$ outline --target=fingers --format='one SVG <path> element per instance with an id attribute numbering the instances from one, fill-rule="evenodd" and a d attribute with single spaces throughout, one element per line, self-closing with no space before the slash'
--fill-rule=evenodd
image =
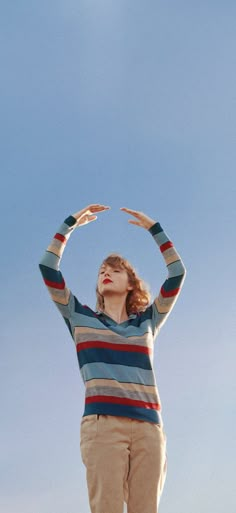
<path id="1" fill-rule="evenodd" d="M 103 205 L 97 204 L 91 204 L 84 208 L 81 212 L 82 215 L 87 214 L 98 213 L 107 210 L 109 210 L 111 207 Z"/>
<path id="2" fill-rule="evenodd" d="M 137 220 L 130 219 L 129 218 L 128 223 L 134 225 L 141 227 L 143 227 L 142 218 L 143 214 L 141 212 L 135 211 L 134 210 L 123 207 L 119 209 L 125 212 L 134 216 Z"/>
<path id="3" fill-rule="evenodd" d="M 97 218 L 97 216 L 95 215 L 89 215 L 87 221 L 88 222 L 95 221 Z"/>
<path id="4" fill-rule="evenodd" d="M 86 208 L 91 212 L 101 212 L 107 210 L 108 210 L 112 207 L 98 204 L 93 204 L 91 205 L 90 205 Z"/>
<path id="5" fill-rule="evenodd" d="M 132 210 L 133 209 L 129 209 L 127 208 L 123 207 L 119 209 L 121 210 L 132 215 L 136 217 L 138 217 L 142 214 L 140 212 Z"/>
<path id="6" fill-rule="evenodd" d="M 140 223 L 132 220 L 128 220 L 128 223 L 131 224 L 141 227 L 142 227 L 144 226 Z"/>
<path id="7" fill-rule="evenodd" d="M 80 225 L 88 224 L 88 223 L 97 219 L 97 214 L 104 211 L 108 210 L 112 207 L 99 204 L 90 204 L 82 210 L 78 212 L 73 215 L 77 221 L 77 224 Z M 143 228 L 148 229 L 155 224 L 155 220 L 152 219 L 141 212 L 126 208 L 127 207 L 121 207 L 120 210 L 133 216 L 136 219 L 129 219 L 128 221 L 129 223 Z"/>
<path id="8" fill-rule="evenodd" d="M 123 207 L 121 207 L 120 210 L 125 211 L 129 213 L 137 213 L 137 211 L 134 211 L 134 210 Z"/>
<path id="9" fill-rule="evenodd" d="M 97 216 L 95 215 L 90 215 L 86 214 L 82 216 L 78 221 L 78 226 L 81 226 L 86 225 L 91 222 L 96 220 L 97 218 Z"/>
<path id="10" fill-rule="evenodd" d="M 121 210 L 129 214 L 130 214 L 136 218 L 136 220 L 131 220 L 127 221 L 131 224 L 142 227 L 146 229 L 149 229 L 154 223 L 155 225 L 155 221 L 150 218 L 142 212 L 137 211 L 123 207 L 119 209 Z"/>
<path id="11" fill-rule="evenodd" d="M 110 209 L 110 207 L 108 206 L 103 205 L 99 204 L 91 204 L 86 207 L 80 211 L 73 215 L 77 219 L 77 222 L 78 226 L 86 225 L 92 221 L 94 221 L 97 219 L 97 215 L 94 214 L 96 214 Z"/>
<path id="12" fill-rule="evenodd" d="M 90 215 L 102 212 L 111 208 L 108 206 L 97 204 L 92 204 L 90 205 L 89 205 L 80 211 L 75 214 L 75 217 L 78 219 L 86 215 L 90 216 Z"/>
<path id="13" fill-rule="evenodd" d="M 99 204 L 90 204 L 82 210 L 74 215 L 77 220 L 78 225 L 84 225 L 88 223 L 97 219 L 97 214 L 104 211 L 108 210 L 112 207 Z M 126 208 L 127 207 L 121 207 L 120 210 L 133 216 L 136 219 L 128 219 L 129 224 L 132 224 L 143 228 L 148 229 L 156 222 L 141 212 Z"/>

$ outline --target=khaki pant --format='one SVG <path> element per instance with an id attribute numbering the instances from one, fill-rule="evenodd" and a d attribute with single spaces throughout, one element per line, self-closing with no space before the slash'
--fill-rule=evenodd
<path id="1" fill-rule="evenodd" d="M 93 415 L 82 417 L 81 426 L 81 440 L 80 444 L 82 460 L 87 470 L 87 483 L 91 513 L 123 513 L 124 501 L 127 502 L 127 513 L 157 513 L 159 500 L 163 489 L 166 473 L 166 439 L 163 429 L 160 425 L 143 421 L 122 417 L 106 415 Z"/>

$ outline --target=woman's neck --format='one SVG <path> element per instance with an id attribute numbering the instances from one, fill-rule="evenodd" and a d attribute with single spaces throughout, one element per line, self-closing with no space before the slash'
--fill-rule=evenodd
<path id="1" fill-rule="evenodd" d="M 104 300 L 104 313 L 114 320 L 118 323 L 122 323 L 128 319 L 128 316 L 126 308 L 126 297 L 124 301 L 118 300 L 116 299 L 118 298 L 113 298 L 109 297 L 109 301 L 107 301 L 105 297 Z"/>

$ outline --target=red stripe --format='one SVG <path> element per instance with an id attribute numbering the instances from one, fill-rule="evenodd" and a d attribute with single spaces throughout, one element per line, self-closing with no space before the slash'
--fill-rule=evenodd
<path id="1" fill-rule="evenodd" d="M 85 401 L 86 404 L 101 402 L 115 404 L 128 405 L 136 407 L 142 407 L 155 410 L 159 410 L 161 409 L 160 404 L 156 403 L 151 403 L 143 401 L 134 400 L 126 398 L 121 398 L 113 396 L 95 396 L 91 397 L 87 397 Z"/>
<path id="2" fill-rule="evenodd" d="M 165 291 L 163 287 L 161 289 L 161 295 L 165 298 L 176 296 L 179 293 L 180 289 L 181 288 L 177 288 L 170 291 Z"/>
<path id="3" fill-rule="evenodd" d="M 66 237 L 65 237 L 59 233 L 56 233 L 54 236 L 55 239 L 59 240 L 64 243 L 66 242 Z"/>
<path id="4" fill-rule="evenodd" d="M 151 350 L 147 347 L 130 345 L 131 344 L 117 344 L 109 343 L 102 341 L 87 341 L 89 342 L 78 343 L 77 346 L 77 352 L 81 351 L 81 350 L 93 348 L 98 348 L 111 349 L 119 351 L 134 352 L 147 354 L 151 354 Z"/>
<path id="5" fill-rule="evenodd" d="M 58 282 L 54 282 L 44 279 L 45 284 L 50 287 L 53 288 L 57 289 L 62 290 L 65 288 L 65 283 L 63 279 L 63 282 L 59 283 Z"/>
<path id="6" fill-rule="evenodd" d="M 162 253 L 166 250 L 172 247 L 173 247 L 173 243 L 170 241 L 169 241 L 165 243 L 160 246 L 160 249 Z"/>

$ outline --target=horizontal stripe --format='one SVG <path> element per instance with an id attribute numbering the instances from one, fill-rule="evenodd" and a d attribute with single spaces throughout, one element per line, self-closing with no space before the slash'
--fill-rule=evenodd
<path id="1" fill-rule="evenodd" d="M 94 340 L 104 342 L 111 343 L 114 345 L 118 345 L 125 340 L 123 336 L 122 339 L 120 335 L 108 329 L 106 330 L 96 328 L 96 329 L 84 327 L 78 327 L 78 325 L 75 329 L 75 339 L 76 345 L 80 343 L 87 342 L 91 341 L 92 336 Z M 134 346 L 148 347 L 150 352 L 151 352 L 153 348 L 153 335 L 152 330 L 150 325 L 149 330 L 139 337 L 135 336 L 127 337 L 125 339 L 127 341 L 126 344 L 131 344 Z"/>
<path id="2" fill-rule="evenodd" d="M 91 380 L 86 382 L 86 390 L 96 387 L 109 387 L 116 388 L 120 389 L 122 386 L 122 390 L 127 390 L 127 392 L 137 392 L 155 394 L 157 393 L 157 388 L 154 386 L 150 386 L 142 385 L 135 383 L 126 383 L 124 382 L 120 383 L 114 380 L 106 379 L 93 379 Z"/>
<path id="3" fill-rule="evenodd" d="M 171 290 L 166 291 L 163 286 L 161 289 L 161 293 L 164 298 L 168 298 L 176 296 L 179 293 L 180 289 L 181 288 L 178 288 Z"/>
<path id="4" fill-rule="evenodd" d="M 54 238 L 49 246 L 48 245 L 47 251 L 53 253 L 61 258 L 62 255 L 65 248 L 65 245 L 60 242 L 62 241 L 57 240 Z"/>
<path id="5" fill-rule="evenodd" d="M 103 378 L 113 379 L 119 382 L 134 383 L 146 385 L 150 385 L 154 386 L 156 385 L 154 376 L 153 371 L 139 368 L 131 367 L 126 367 L 122 365 L 107 364 L 103 362 L 92 363 L 86 364 L 80 369 L 82 377 L 85 382 L 88 380 L 95 379 Z"/>
<path id="6" fill-rule="evenodd" d="M 51 269 L 58 270 L 59 268 L 59 263 L 60 257 L 54 253 L 47 251 L 46 251 L 39 265 L 40 269 L 42 265 L 42 275 L 43 273 L 43 268 L 46 267 Z"/>
<path id="7" fill-rule="evenodd" d="M 163 323 L 165 321 L 166 315 L 165 313 L 159 311 L 157 307 L 157 298 L 153 304 L 153 322 L 154 330 L 159 329 L 160 327 Z"/>
<path id="8" fill-rule="evenodd" d="M 173 247 L 173 243 L 171 241 L 167 241 L 167 242 L 161 245 L 160 247 L 160 251 L 163 253 L 168 249 L 169 249 Z"/>
<path id="9" fill-rule="evenodd" d="M 48 281 L 52 283 L 64 283 L 64 279 L 61 272 L 58 270 L 50 268 L 44 265 L 40 264 L 40 268 L 43 278 Z"/>
<path id="10" fill-rule="evenodd" d="M 56 289 L 61 289 L 61 290 L 65 288 L 65 284 L 64 280 L 61 282 L 53 282 L 46 279 L 44 279 L 45 284 L 49 287 Z"/>
<path id="11" fill-rule="evenodd" d="M 86 315 L 86 314 L 85 310 L 83 314 L 82 311 L 80 314 L 76 313 L 74 313 L 74 319 L 73 317 L 75 331 L 76 329 L 77 331 L 78 327 L 82 327 L 86 329 L 89 328 L 93 330 L 94 329 L 99 329 L 102 325 L 104 329 L 104 325 L 100 322 L 100 320 L 95 317 L 91 315 Z"/>
<path id="12" fill-rule="evenodd" d="M 160 411 L 156 410 L 141 408 L 133 407 L 130 405 L 126 405 L 102 403 L 92 403 L 88 404 L 85 404 L 85 407 L 83 417 L 92 414 L 98 414 L 118 416 L 132 418 L 144 421 L 162 424 L 162 420 Z"/>
<path id="13" fill-rule="evenodd" d="M 69 297 L 70 293 L 69 289 L 65 287 L 64 289 L 59 289 L 48 287 L 48 290 L 50 294 L 53 301 L 55 302 L 56 306 L 63 306 L 64 308 L 68 308 Z M 67 317 L 70 315 L 68 311 Z"/>
<path id="14" fill-rule="evenodd" d="M 150 310 L 150 318 L 146 319 L 141 323 L 141 315 L 138 320 L 136 318 L 136 326 L 134 322 L 135 319 L 130 320 L 126 325 L 117 324 L 114 322 L 108 326 L 104 324 L 100 318 L 96 316 L 94 312 L 89 309 L 85 309 L 80 303 L 80 312 L 77 311 L 76 313 L 80 313 L 80 316 L 74 315 L 74 324 L 75 330 L 82 327 L 85 328 L 96 329 L 107 328 L 107 333 L 112 332 L 114 336 L 116 334 L 122 338 L 137 337 L 143 336 L 146 332 L 151 333 L 151 317 L 152 307 Z M 76 317 L 79 320 L 76 323 Z"/>
<path id="15" fill-rule="evenodd" d="M 75 218 L 71 215 L 65 219 L 64 223 L 70 227 L 71 227 L 75 225 L 77 221 L 76 222 L 76 218 Z"/>
<path id="16" fill-rule="evenodd" d="M 162 286 L 162 287 L 165 291 L 166 292 L 179 288 L 183 279 L 183 275 L 179 275 L 174 277 L 169 277 L 164 283 Z"/>
<path id="17" fill-rule="evenodd" d="M 174 248 L 172 247 L 173 248 L 166 249 L 163 255 L 166 265 L 170 265 L 169 264 L 179 260 L 179 256 L 176 252 Z"/>
<path id="18" fill-rule="evenodd" d="M 149 348 L 147 347 L 140 346 L 136 346 L 129 344 L 124 343 L 122 344 L 113 344 L 108 342 L 102 341 L 98 341 L 94 340 L 94 341 L 81 342 L 77 344 L 77 352 L 79 352 L 82 350 L 92 348 L 97 348 L 112 349 L 116 351 L 137 352 L 143 353 L 146 354 L 150 354 L 151 352 Z"/>
<path id="19" fill-rule="evenodd" d="M 70 224 L 66 222 L 67 220 L 64 221 L 60 226 L 57 231 L 59 233 L 62 235 L 65 235 L 67 239 L 68 239 L 75 228 L 75 225 L 76 221 L 73 217 L 73 224 Z M 68 217 L 67 219 L 69 219 Z"/>
<path id="20" fill-rule="evenodd" d="M 153 393 L 155 394 L 130 391 L 126 389 L 123 389 L 122 385 L 120 385 L 120 388 L 112 387 L 108 387 L 106 384 L 104 387 L 100 387 L 86 388 L 86 397 L 103 396 L 113 396 L 121 398 L 126 398 L 134 400 L 144 401 L 152 403 L 158 403 L 157 392 Z"/>
<path id="21" fill-rule="evenodd" d="M 93 319 L 97 319 L 98 317 L 94 311 L 86 305 L 82 305 L 77 299 L 76 297 L 75 299 L 75 312 L 81 314 L 85 315 L 89 317 L 92 317 Z"/>
<path id="22" fill-rule="evenodd" d="M 65 236 L 59 233 L 57 233 L 54 235 L 54 239 L 56 239 L 62 242 L 62 243 L 66 243 L 66 239 L 67 240 Z"/>
<path id="23" fill-rule="evenodd" d="M 165 315 L 169 313 L 171 308 L 173 304 L 173 298 L 163 298 L 160 294 L 155 301 L 155 303 L 156 307 L 159 314 Z M 177 297 L 176 295 L 175 297 Z"/>
<path id="24" fill-rule="evenodd" d="M 163 230 L 159 222 L 156 222 L 148 231 L 150 232 L 152 236 L 156 236 L 154 235 L 161 233 L 159 232 L 163 232 Z"/>
<path id="25" fill-rule="evenodd" d="M 136 407 L 142 407 L 147 409 L 160 410 L 160 405 L 156 403 L 150 403 L 143 401 L 137 401 L 130 399 L 114 397 L 110 396 L 111 397 L 101 396 L 96 396 L 92 397 L 89 397 L 85 399 L 85 403 L 88 404 L 101 402 L 104 403 L 110 403 L 115 404 L 128 405 Z"/>
<path id="26" fill-rule="evenodd" d="M 137 353 L 131 353 L 123 351 L 116 351 L 108 349 L 100 348 L 93 348 L 89 349 L 85 349 L 77 353 L 80 367 L 81 369 L 85 364 L 99 362 L 115 365 L 121 365 L 130 367 L 130 366 L 147 370 L 151 370 L 151 365 L 149 356 L 145 354 Z"/>
<path id="27" fill-rule="evenodd" d="M 155 243 L 160 247 L 164 243 L 169 241 L 169 239 L 164 231 L 161 231 L 161 232 L 155 235 L 154 238 Z"/>
<path id="28" fill-rule="evenodd" d="M 100 336 L 101 335 L 103 337 L 108 336 L 106 335 L 110 333 L 115 338 L 119 339 L 119 336 L 112 331 L 107 329 L 104 329 L 104 327 L 100 322 L 97 328 L 94 327 L 78 326 L 75 327 L 75 334 L 82 339 L 83 336 L 87 336 L 88 334 L 91 338 L 91 334 L 96 334 L 96 336 Z"/>
<path id="29" fill-rule="evenodd" d="M 69 302 L 69 295 L 66 302 L 66 297 L 65 298 L 63 299 L 59 298 L 59 301 L 54 300 L 56 304 L 56 305 L 63 317 L 68 319 L 70 320 Z M 65 289 L 65 291 L 67 290 L 69 289 Z M 65 293 L 65 297 L 66 295 Z"/>
<path id="30" fill-rule="evenodd" d="M 170 278 L 180 276 L 184 277 L 183 276 L 185 273 L 185 269 L 181 261 L 178 259 L 169 264 L 168 265 L 168 274 Z"/>

